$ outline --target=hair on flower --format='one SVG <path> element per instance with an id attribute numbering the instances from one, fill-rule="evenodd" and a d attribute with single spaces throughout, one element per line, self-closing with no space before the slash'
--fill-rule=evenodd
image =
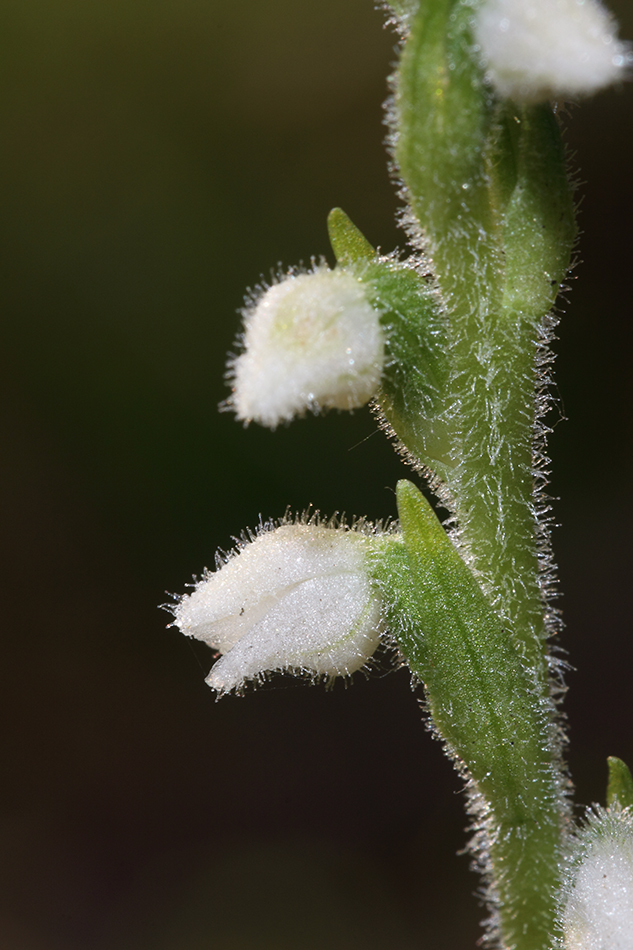
<path id="1" fill-rule="evenodd" d="M 233 690 L 241 691 L 247 681 L 259 681 L 272 671 L 288 671 L 306 674 L 312 678 L 346 676 L 364 667 L 377 648 L 384 630 L 381 597 L 366 562 L 381 533 L 393 530 L 362 520 L 350 526 L 335 518 L 324 521 L 316 514 L 307 513 L 293 520 L 288 514 L 280 523 L 268 522 L 238 539 L 235 551 L 218 555 L 216 571 L 206 571 L 191 594 L 183 596 L 173 609 L 175 623 L 184 634 L 203 641 L 221 654 L 206 681 L 220 696 Z"/>

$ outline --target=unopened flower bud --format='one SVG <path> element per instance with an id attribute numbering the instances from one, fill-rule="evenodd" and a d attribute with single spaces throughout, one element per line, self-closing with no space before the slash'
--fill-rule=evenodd
<path id="1" fill-rule="evenodd" d="M 630 808 L 622 809 L 617 806 L 606 811 L 597 808 L 578 840 L 579 853 L 568 891 L 563 913 L 564 950 L 633 950 L 633 815 Z"/>
<path id="2" fill-rule="evenodd" d="M 536 102 L 591 94 L 625 77 L 627 68 L 632 62 L 628 46 L 616 37 L 617 26 L 613 18 L 598 0 L 484 0 L 477 16 L 474 32 L 490 80 L 500 95 L 521 102 Z"/>
<path id="3" fill-rule="evenodd" d="M 244 422 L 256 421 L 272 428 L 309 409 L 315 411 L 328 408 L 351 409 L 362 406 L 372 398 L 379 386 L 384 360 L 384 342 L 379 313 L 368 300 L 363 282 L 347 271 L 319 266 L 313 272 L 292 274 L 267 289 L 244 313 L 245 325 L 242 351 L 229 368 L 234 392 L 227 403 Z"/>
<path id="4" fill-rule="evenodd" d="M 202 640 L 223 655 L 213 667 L 206 682 L 221 694 L 242 687 L 246 680 L 261 678 L 266 671 L 291 670 L 330 677 L 349 674 L 362 667 L 377 648 L 381 629 L 381 602 L 366 568 L 366 557 L 373 545 L 370 532 L 337 528 L 309 521 L 268 528 L 242 547 L 215 572 L 206 574 L 190 595 L 184 596 L 175 609 L 175 623 L 184 634 Z"/>

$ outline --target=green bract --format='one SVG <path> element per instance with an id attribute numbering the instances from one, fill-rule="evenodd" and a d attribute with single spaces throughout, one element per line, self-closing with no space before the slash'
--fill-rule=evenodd
<path id="1" fill-rule="evenodd" d="M 450 408 L 447 399 L 447 384 L 449 365 L 446 316 L 434 283 L 416 259 L 403 262 L 394 257 L 380 257 L 341 209 L 333 209 L 328 220 L 330 238 L 339 267 L 355 272 L 366 288 L 367 295 L 379 311 L 386 338 L 386 355 L 381 387 L 376 402 L 388 431 L 394 435 L 407 457 L 431 470 L 440 471 L 451 465 Z"/>
<path id="2" fill-rule="evenodd" d="M 607 805 L 612 806 L 618 804 L 623 808 L 633 806 L 633 778 L 627 765 L 621 760 L 615 757 L 608 757 L 609 779 L 607 793 Z"/>
<path id="3" fill-rule="evenodd" d="M 427 501 L 409 481 L 398 483 L 398 507 L 404 543 L 388 542 L 374 564 L 387 610 L 388 623 L 412 672 L 424 685 L 432 722 L 459 770 L 467 780 L 475 834 L 473 848 L 490 885 L 489 897 L 495 930 L 500 929 L 509 945 L 545 948 L 555 920 L 555 896 L 558 883 L 562 824 L 566 809 L 561 779 L 551 738 L 550 711 L 501 622 L 467 565 L 456 551 Z"/>

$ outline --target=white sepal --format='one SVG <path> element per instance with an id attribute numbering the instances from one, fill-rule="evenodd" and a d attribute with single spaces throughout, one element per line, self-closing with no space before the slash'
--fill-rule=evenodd
<path id="1" fill-rule="evenodd" d="M 244 312 L 243 352 L 230 363 L 229 376 L 233 390 L 227 404 L 245 422 L 255 421 L 272 428 L 310 410 L 317 411 L 328 408 L 351 409 L 362 406 L 372 398 L 379 386 L 384 360 L 384 341 L 379 312 L 370 304 L 362 280 L 346 271 L 321 265 L 308 273 L 291 273 L 264 291 Z"/>
<path id="2" fill-rule="evenodd" d="M 596 808 L 590 813 L 588 825 L 579 833 L 573 870 L 566 891 L 562 920 L 565 950 L 633 950 L 633 814 L 629 808 L 623 809 L 616 805 L 607 810 Z"/>
<path id="3" fill-rule="evenodd" d="M 220 694 L 242 687 L 247 680 L 260 678 L 268 671 L 289 670 L 330 677 L 349 674 L 362 667 L 376 650 L 381 632 L 381 602 L 366 568 L 366 557 L 372 544 L 371 531 L 333 527 L 311 520 L 265 528 L 254 539 L 247 542 L 216 571 L 205 575 L 192 594 L 184 596 L 174 611 L 175 623 L 184 634 L 202 640 L 222 654 L 206 680 Z"/>
<path id="4" fill-rule="evenodd" d="M 588 95 L 624 78 L 632 61 L 629 46 L 617 39 L 617 26 L 613 18 L 598 0 L 484 0 L 475 20 L 474 36 L 487 70 L 487 76 L 501 96 L 520 102 L 535 102 Z"/>

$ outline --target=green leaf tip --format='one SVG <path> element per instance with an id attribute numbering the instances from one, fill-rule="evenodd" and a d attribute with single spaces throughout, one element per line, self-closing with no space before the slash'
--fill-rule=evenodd
<path id="1" fill-rule="evenodd" d="M 541 714 L 536 698 L 530 695 L 529 681 L 510 638 L 471 571 L 451 541 L 427 500 L 411 482 L 402 480 L 396 490 L 407 565 L 399 578 L 390 564 L 393 596 L 402 621 L 393 630 L 410 666 L 425 684 L 430 709 L 438 730 L 500 811 L 508 810 L 519 824 L 529 819 L 539 796 L 526 796 L 525 789 L 543 783 L 538 771 L 548 766 L 538 743 Z"/>
<path id="2" fill-rule="evenodd" d="M 633 778 L 629 769 L 625 763 L 620 759 L 611 755 L 607 760 L 609 775 L 607 791 L 607 805 L 610 807 L 618 803 L 621 807 L 633 806 Z"/>
<path id="3" fill-rule="evenodd" d="M 432 507 L 422 493 L 413 483 L 406 479 L 402 479 L 397 483 L 396 494 L 400 519 L 407 523 L 407 528 L 403 525 L 403 531 L 407 547 L 407 536 L 415 521 L 416 535 L 424 535 L 425 544 L 430 542 L 443 547 L 447 545 L 454 551 L 451 544 Z M 464 565 L 460 558 L 460 564 Z"/>
<path id="4" fill-rule="evenodd" d="M 435 728 L 462 771 L 470 777 L 469 792 L 475 809 L 485 801 L 488 842 L 484 853 L 477 855 L 477 840 L 473 840 L 476 856 L 490 868 L 521 868 L 519 887 L 506 869 L 495 881 L 494 899 L 499 907 L 499 923 L 507 946 L 536 950 L 549 947 L 555 916 L 555 898 L 560 876 L 560 819 L 556 807 L 564 808 L 556 767 L 548 741 L 548 713 L 502 621 L 425 498 L 411 482 L 401 481 L 396 488 L 403 543 L 382 551 L 382 586 L 389 625 L 412 672 L 424 683 L 427 703 Z"/>
<path id="5" fill-rule="evenodd" d="M 377 255 L 376 251 L 341 208 L 333 208 L 328 217 L 328 229 L 331 245 L 339 265 L 360 264 L 374 261 Z"/>

